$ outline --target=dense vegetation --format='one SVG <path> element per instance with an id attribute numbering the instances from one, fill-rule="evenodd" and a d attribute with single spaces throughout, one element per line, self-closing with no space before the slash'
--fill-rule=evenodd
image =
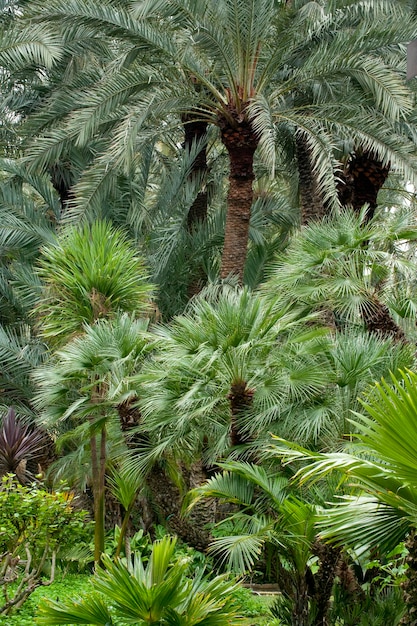
<path id="1" fill-rule="evenodd" d="M 3 0 L 0 5 L 0 361 L 0 618 L 50 624 L 228 625 L 335 626 L 413 624 L 417 603 L 417 432 L 416 323 L 417 227 L 415 189 L 417 174 L 415 83 L 406 79 L 406 45 L 417 36 L 417 8 L 412 0 L 164 0 Z M 76 596 L 52 592 L 65 573 L 77 593 L 77 575 L 89 577 Z M 275 592 L 264 604 L 252 600 L 240 583 Z"/>

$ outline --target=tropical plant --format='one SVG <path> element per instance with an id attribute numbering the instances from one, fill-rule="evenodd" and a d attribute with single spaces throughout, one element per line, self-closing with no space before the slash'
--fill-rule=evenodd
<path id="1" fill-rule="evenodd" d="M 270 278 L 262 288 L 265 294 L 272 294 L 279 306 L 288 303 L 303 310 L 321 312 L 324 320 L 330 320 L 331 327 L 342 328 L 347 324 L 363 325 L 368 332 L 375 333 L 384 338 L 390 337 L 399 342 L 407 342 L 400 316 L 413 318 L 414 312 L 409 285 L 413 282 L 416 229 L 414 217 L 405 209 L 388 214 L 382 219 L 376 217 L 365 225 L 361 222 L 363 216 L 344 211 L 320 223 L 313 223 L 295 235 L 286 251 L 278 256 L 271 268 Z M 395 299 L 403 305 L 394 305 Z"/>
<path id="2" fill-rule="evenodd" d="M 76 473 L 80 482 L 82 470 L 87 471 L 86 480 L 93 485 L 95 532 L 95 560 L 97 564 L 104 549 L 105 497 L 105 473 L 112 442 L 123 446 L 124 440 L 121 432 L 117 407 L 134 393 L 129 386 L 127 378 L 137 372 L 149 349 L 149 340 L 146 332 L 148 320 L 136 320 L 126 313 L 111 320 L 101 320 L 92 326 L 86 326 L 83 334 L 77 337 L 56 353 L 52 362 L 37 371 L 34 375 L 39 386 L 37 405 L 44 411 L 40 421 L 49 428 L 59 427 L 60 422 L 68 424 L 63 438 L 67 445 L 72 438 L 72 445 L 81 452 L 89 441 L 90 463 L 78 465 Z"/>
<path id="3" fill-rule="evenodd" d="M 49 493 L 35 486 L 24 486 L 17 483 L 14 476 L 10 474 L 3 477 L 0 488 L 0 523 L 2 531 L 0 538 L 0 583 L 3 596 L 3 603 L 0 607 L 0 615 L 7 615 L 21 606 L 33 591 L 39 586 L 51 584 L 54 579 L 57 554 L 77 542 L 89 539 L 90 529 L 86 521 L 87 513 L 74 507 L 73 497 L 65 491 Z M 44 576 L 49 571 L 49 580 Z"/>
<path id="4" fill-rule="evenodd" d="M 55 345 L 64 342 L 81 331 L 84 324 L 91 324 L 100 319 L 110 319 L 118 312 L 135 312 L 139 316 L 148 310 L 151 288 L 146 279 L 146 271 L 142 260 L 122 233 L 106 222 L 97 221 L 91 225 L 85 225 L 78 228 L 71 227 L 61 233 L 56 243 L 42 248 L 42 257 L 39 263 L 39 274 L 43 283 L 42 297 L 37 307 L 37 312 L 40 318 L 40 333 Z"/>
<path id="5" fill-rule="evenodd" d="M 95 536 L 95 559 L 98 563 L 104 548 L 104 498 L 106 459 L 106 424 L 109 414 L 115 414 L 114 405 L 123 401 L 124 385 L 123 376 L 133 373 L 133 369 L 144 353 L 146 341 L 142 338 L 149 321 L 134 321 L 148 310 L 151 289 L 146 279 L 143 263 L 122 233 L 106 222 L 95 223 L 65 230 L 55 244 L 44 248 L 39 270 L 44 291 L 36 310 L 40 320 L 40 332 L 55 345 L 61 345 L 75 336 L 72 342 L 56 355 L 56 364 L 39 371 L 36 377 L 40 384 L 39 405 L 49 411 L 53 422 L 75 418 L 82 421 L 80 428 L 90 445 L 96 527 Z M 124 312 L 130 312 L 132 317 L 119 315 Z"/>
<path id="6" fill-rule="evenodd" d="M 407 19 L 407 3 L 400 3 L 394 8 L 381 1 L 356 7 L 352 4 L 282 3 L 266 0 L 246 3 L 201 1 L 190 6 L 188 2 L 140 2 L 133 4 L 133 17 L 129 6 L 115 2 L 63 5 L 53 1 L 33 7 L 32 19 L 57 25 L 65 31 L 86 24 L 102 36 L 117 42 L 118 72 L 113 63 L 86 100 L 84 87 L 74 93 L 71 106 L 66 97 L 63 123 L 47 131 L 43 144 L 38 138 L 34 150 L 43 165 L 60 156 L 65 141 L 83 145 L 103 130 L 107 135 L 98 160 L 77 187 L 81 193 L 100 189 L 105 194 L 121 172 L 133 171 L 141 143 L 160 133 L 161 119 L 169 130 L 185 123 L 207 122 L 219 127 L 221 140 L 230 160 L 229 188 L 221 277 L 236 273 L 241 280 L 245 262 L 253 196 L 254 154 L 258 147 L 262 157 L 273 168 L 277 150 L 282 153 L 296 134 L 303 137 L 312 153 L 319 186 L 327 200 L 337 194 L 333 172 L 338 166 L 334 157 L 334 136 L 359 142 L 385 161 L 390 160 L 410 171 L 409 153 L 412 147 L 394 126 L 398 118 L 412 109 L 412 102 L 401 73 L 394 70 L 395 51 L 401 51 L 401 43 L 413 36 L 413 21 Z"/>
<path id="7" fill-rule="evenodd" d="M 45 601 L 40 607 L 37 623 L 44 625 L 63 624 L 74 622 L 79 624 L 114 625 L 130 622 L 143 626 L 197 626 L 220 626 L 227 623 L 233 625 L 242 623 L 242 619 L 238 616 L 238 609 L 233 603 L 233 592 L 237 584 L 223 576 L 219 576 L 209 579 L 200 571 L 192 578 L 188 578 L 188 563 L 174 557 L 176 539 L 167 536 L 154 543 L 148 563 L 144 563 L 140 555 L 136 554 L 132 562 L 117 560 L 113 563 L 108 557 L 103 557 L 105 569 L 97 573 L 92 581 L 94 592 L 81 599 L 64 602 Z"/>
<path id="8" fill-rule="evenodd" d="M 241 452 L 250 448 L 252 439 L 257 439 L 278 415 L 278 406 L 302 399 L 323 389 L 328 381 L 325 357 L 318 354 L 324 333 L 306 326 L 307 319 L 298 319 L 287 309 L 276 310 L 256 293 L 246 289 L 224 287 L 205 291 L 191 302 L 185 314 L 176 318 L 169 326 L 162 326 L 154 330 L 158 340 L 155 358 L 137 380 L 140 407 L 144 420 L 143 426 L 148 432 L 158 434 L 155 442 L 151 437 L 150 448 L 146 457 L 150 461 L 160 458 L 167 452 L 171 456 L 176 453 L 182 461 L 202 453 L 208 466 L 234 449 Z"/>
<path id="9" fill-rule="evenodd" d="M 47 441 L 46 434 L 37 429 L 17 420 L 14 409 L 11 406 L 6 415 L 1 419 L 0 438 L 0 477 L 9 474 L 14 474 L 22 484 L 30 483 L 35 480 L 35 475 L 39 473 L 39 468 L 38 463 L 45 455 L 45 448 L 47 448 Z"/>
<path id="10" fill-rule="evenodd" d="M 416 464 L 415 438 L 417 395 L 417 374 L 407 370 L 401 377 L 392 376 L 392 385 L 383 380 L 374 386 L 361 402 L 367 415 L 357 413 L 353 424 L 359 435 L 353 435 L 349 453 L 345 452 L 316 453 L 282 440 L 272 451 L 289 462 L 309 462 L 296 473 L 302 482 L 319 480 L 336 470 L 346 476 L 345 484 L 356 487 L 354 494 L 345 494 L 330 508 L 323 510 L 320 525 L 321 536 L 325 539 L 362 548 L 377 545 L 383 550 L 394 546 L 409 533 L 408 546 L 410 551 L 406 600 L 409 606 L 409 620 L 415 608 L 414 598 L 415 580 L 415 533 L 417 514 L 417 496 L 415 488 Z"/>
<path id="11" fill-rule="evenodd" d="M 191 507 L 202 498 L 215 498 L 232 506 L 231 512 L 217 524 L 216 537 L 208 550 L 228 564 L 231 569 L 250 576 L 254 570 L 262 568 L 267 579 L 277 582 L 280 589 L 290 605 L 290 621 L 293 626 L 307 626 L 311 624 L 322 624 L 327 612 L 339 554 L 333 557 L 333 567 L 329 566 L 323 553 L 319 561 L 317 584 L 320 577 L 320 588 L 315 588 L 314 577 L 310 567 L 316 548 L 316 508 L 313 502 L 308 502 L 301 493 L 291 490 L 288 480 L 276 467 L 261 466 L 244 462 L 228 462 L 218 463 L 222 473 L 218 473 L 204 484 L 188 493 L 183 506 Z M 323 612 L 316 614 L 320 603 Z M 323 564 L 325 573 L 323 578 L 321 568 Z M 321 595 L 326 597 L 322 603 Z"/>

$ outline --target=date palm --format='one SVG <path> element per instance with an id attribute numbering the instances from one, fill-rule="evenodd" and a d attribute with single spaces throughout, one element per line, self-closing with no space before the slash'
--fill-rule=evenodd
<path id="1" fill-rule="evenodd" d="M 369 149 L 409 170 L 408 148 L 384 124 L 384 120 L 395 120 L 410 109 L 411 101 L 400 75 L 380 57 L 375 58 L 375 46 L 381 44 L 377 32 L 369 38 L 366 33 L 382 20 L 390 24 L 389 32 L 393 46 L 409 37 L 410 22 L 402 5 L 388 12 L 384 2 L 375 2 L 357 11 L 349 4 L 339 6 L 337 11 L 320 10 L 316 3 L 297 6 L 265 0 L 239 3 L 228 0 L 217 2 L 203 1 L 189 5 L 185 0 L 164 3 L 147 1 L 134 4 L 133 14 L 126 5 L 114 2 L 73 2 L 63 5 L 52 0 L 35 8 L 35 16 L 41 21 L 58 22 L 66 28 L 86 23 L 101 34 L 119 42 L 122 70 L 109 72 L 91 93 L 91 97 L 74 100 L 72 115 L 36 146 L 40 163 L 46 163 L 68 138 L 81 144 L 105 127 L 108 144 L 90 173 L 96 184 L 110 171 L 123 165 L 126 171 L 130 170 L 141 142 L 154 133 L 152 127 L 164 120 L 168 130 L 184 116 L 191 115 L 218 127 L 222 143 L 229 157 L 230 167 L 225 237 L 220 274 L 223 278 L 233 272 L 242 280 L 246 254 L 253 196 L 254 155 L 258 148 L 262 158 L 272 166 L 277 149 L 283 149 L 285 141 L 297 134 L 305 136 L 315 160 L 314 168 L 326 199 L 335 194 L 333 136 L 362 140 Z M 343 93 L 336 107 L 331 95 Z M 352 18 L 357 28 L 352 33 Z M 318 11 L 309 13 L 313 4 Z"/>

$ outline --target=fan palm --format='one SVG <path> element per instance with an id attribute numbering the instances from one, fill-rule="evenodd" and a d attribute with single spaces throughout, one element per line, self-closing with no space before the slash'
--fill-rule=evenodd
<path id="1" fill-rule="evenodd" d="M 277 406 L 282 406 L 291 399 L 296 402 L 323 389 L 327 385 L 329 373 L 326 367 L 326 358 L 317 354 L 321 332 L 306 327 L 304 318 L 299 321 L 287 310 L 272 311 L 272 306 L 257 294 L 245 289 L 228 288 L 214 290 L 212 294 L 207 290 L 191 302 L 185 315 L 177 317 L 169 326 L 162 326 L 155 331 L 159 338 L 155 359 L 137 381 L 140 408 L 143 416 L 145 429 L 158 435 L 145 457 L 154 461 L 166 453 L 179 455 L 182 460 L 204 451 L 206 462 L 210 465 L 234 448 L 242 450 L 260 436 L 259 425 L 265 430 L 274 418 L 279 419 Z"/>
<path id="2" fill-rule="evenodd" d="M 399 211 L 393 214 L 386 214 L 383 219 L 375 218 L 363 226 L 362 217 L 346 211 L 321 223 L 311 224 L 294 237 L 286 252 L 280 256 L 272 267 L 270 279 L 264 284 L 265 293 L 282 293 L 283 301 L 310 310 L 334 312 L 336 325 L 342 326 L 347 322 L 361 324 L 369 331 L 401 342 L 405 342 L 405 334 L 390 307 L 395 300 L 406 300 L 406 294 L 414 273 L 414 242 L 416 234 L 414 217 L 407 211 Z M 412 307 L 408 311 L 413 315 Z"/>
<path id="3" fill-rule="evenodd" d="M 319 480 L 334 471 L 344 474 L 347 480 L 356 487 L 356 494 L 342 496 L 341 500 L 323 511 L 320 529 L 322 537 L 342 544 L 347 543 L 357 548 L 379 545 L 383 549 L 393 546 L 412 529 L 409 539 L 410 556 L 406 599 L 409 603 L 410 615 L 415 611 L 414 596 L 416 585 L 415 560 L 415 529 L 417 524 L 416 461 L 415 443 L 416 439 L 417 375 L 408 370 L 399 377 L 392 375 L 392 385 L 383 380 L 368 392 L 361 404 L 366 411 L 365 415 L 357 413 L 353 424 L 359 433 L 350 445 L 351 453 L 316 453 L 306 450 L 282 440 L 272 451 L 288 462 L 301 460 L 308 463 L 297 474 L 302 482 Z"/>
<path id="4" fill-rule="evenodd" d="M 144 562 L 139 554 L 135 555 L 133 562 L 126 564 L 118 559 L 114 564 L 107 556 L 103 558 L 105 570 L 98 572 L 92 581 L 95 593 L 88 594 L 85 598 L 64 602 L 46 601 L 41 605 L 38 620 L 38 624 L 49 625 L 67 624 L 74 621 L 79 624 L 114 625 L 130 622 L 143 626 L 217 626 L 225 624 L 236 625 L 242 623 L 233 604 L 233 592 L 237 585 L 220 575 L 210 580 L 198 572 L 192 579 L 187 576 L 188 563 L 174 555 L 176 539 L 167 536 L 158 542 L 154 543 L 148 564 Z"/>
<path id="5" fill-rule="evenodd" d="M 384 21 L 391 26 L 383 30 L 392 47 L 410 36 L 411 20 L 404 19 L 404 5 L 387 11 L 385 2 L 375 2 L 356 11 L 351 4 L 338 6 L 336 11 L 318 10 L 309 14 L 312 2 L 293 9 L 290 5 L 267 0 L 238 3 L 227 0 L 215 3 L 202 1 L 189 6 L 187 2 L 141 2 L 135 4 L 135 20 L 128 6 L 113 2 L 84 4 L 76 1 L 64 6 L 53 0 L 34 9 L 38 20 L 59 22 L 67 27 L 84 23 L 120 43 L 122 72 L 109 71 L 108 78 L 100 82 L 87 101 L 84 94 L 65 124 L 45 139 L 47 155 L 39 142 L 40 162 L 45 163 L 67 138 L 82 144 L 102 127 L 108 133 L 108 150 L 103 153 L 94 172 L 96 183 L 121 163 L 129 171 L 137 150 L 136 138 L 141 132 L 143 139 L 154 133 L 152 126 L 164 119 L 169 130 L 183 115 L 206 121 L 219 127 L 221 140 L 229 156 L 230 168 L 225 237 L 222 259 L 221 277 L 234 273 L 243 276 L 253 195 L 254 154 L 258 147 L 270 164 L 274 161 L 277 141 L 298 132 L 305 136 L 313 154 L 319 184 L 328 199 L 335 193 L 333 147 L 332 136 L 355 137 L 385 160 L 392 160 L 409 170 L 408 148 L 400 145 L 399 134 L 382 131 L 386 119 L 396 120 L 412 106 L 401 77 L 374 51 L 381 48 L 381 39 L 374 26 Z M 336 90 L 338 105 L 333 104 Z"/>
<path id="6" fill-rule="evenodd" d="M 287 479 L 274 467 L 261 466 L 243 462 L 228 462 L 218 464 L 224 472 L 217 474 L 201 486 L 188 493 L 184 504 L 190 508 L 202 498 L 214 498 L 234 506 L 232 513 L 218 524 L 217 537 L 208 549 L 223 559 L 233 569 L 243 573 L 251 573 L 263 553 L 266 563 L 266 575 L 277 582 L 285 597 L 291 601 L 291 625 L 296 626 L 306 626 L 313 623 L 311 619 L 313 611 L 311 603 L 315 595 L 313 579 L 309 564 L 314 551 L 316 511 L 314 504 L 303 499 L 301 494 L 290 489 Z M 322 580 L 323 587 L 333 587 L 334 569 L 326 573 L 332 580 Z M 316 600 L 325 592 L 323 588 L 318 590 Z M 321 620 L 314 623 L 324 623 L 322 614 Z"/>
<path id="7" fill-rule="evenodd" d="M 54 355 L 52 362 L 35 372 L 34 376 L 38 384 L 37 407 L 43 410 L 42 423 L 50 429 L 59 427 L 60 422 L 69 424 L 69 428 L 77 440 L 82 444 L 89 439 L 91 463 L 89 478 L 92 482 L 94 502 L 95 528 L 95 560 L 97 564 L 104 549 L 105 477 L 109 445 L 107 436 L 112 420 L 116 423 L 116 431 L 120 442 L 121 434 L 118 425 L 117 407 L 132 394 L 127 383 L 127 378 L 137 371 L 148 350 L 147 320 L 136 320 L 125 314 L 112 320 L 100 320 L 93 326 L 86 326 L 83 335 L 75 338 Z M 68 440 L 69 434 L 68 429 L 64 439 Z"/>
<path id="8" fill-rule="evenodd" d="M 42 257 L 39 263 L 39 275 L 43 282 L 43 296 L 37 307 L 37 312 L 40 317 L 42 335 L 56 344 L 65 341 L 82 330 L 84 324 L 92 324 L 99 319 L 109 319 L 120 311 L 144 314 L 148 308 L 151 289 L 146 279 L 146 271 L 142 260 L 123 234 L 105 222 L 97 222 L 78 228 L 69 228 L 61 233 L 55 244 L 43 248 Z"/>
<path id="9" fill-rule="evenodd" d="M 97 563 L 104 548 L 104 487 L 106 460 L 106 420 L 111 394 L 121 394 L 123 379 L 117 368 L 126 373 L 138 357 L 137 341 L 143 347 L 143 341 L 138 333 L 144 328 L 132 318 L 119 318 L 118 313 L 129 312 L 138 316 L 147 310 L 150 288 L 146 280 L 143 263 L 122 233 L 105 222 L 96 222 L 78 229 L 70 228 L 63 232 L 54 245 L 44 248 L 39 273 L 44 282 L 44 295 L 36 308 L 41 320 L 40 332 L 57 346 L 78 335 L 63 351 L 56 354 L 57 362 L 51 369 L 40 370 L 37 377 L 42 386 L 39 403 L 59 419 L 75 414 L 80 418 L 88 416 L 87 425 L 91 456 L 96 526 L 95 559 Z M 99 450 L 97 444 L 97 432 L 100 436 Z M 55 377 L 56 389 L 50 381 Z M 114 329 L 110 320 L 116 321 Z M 94 327 L 99 320 L 103 323 Z M 109 375 L 115 388 L 110 384 Z"/>

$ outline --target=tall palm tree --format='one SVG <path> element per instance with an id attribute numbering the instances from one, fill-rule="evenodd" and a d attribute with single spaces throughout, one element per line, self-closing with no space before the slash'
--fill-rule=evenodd
<path id="1" fill-rule="evenodd" d="M 86 326 L 84 334 L 72 340 L 54 355 L 51 362 L 36 371 L 34 375 L 38 384 L 37 407 L 42 410 L 41 423 L 50 430 L 59 428 L 60 424 L 66 424 L 65 439 L 68 445 L 71 433 L 75 445 L 82 446 L 89 440 L 90 463 L 87 479 L 92 485 L 94 504 L 95 534 L 95 563 L 99 562 L 104 549 L 105 513 L 105 476 L 108 458 L 114 439 L 121 445 L 123 438 L 120 428 L 117 407 L 127 400 L 132 394 L 127 384 L 127 378 L 138 370 L 147 353 L 149 340 L 146 332 L 148 320 L 136 320 L 126 314 L 111 320 L 100 320 L 93 326 Z"/>
<path id="2" fill-rule="evenodd" d="M 43 164 L 60 149 L 64 140 L 69 137 L 80 143 L 106 127 L 108 149 L 102 153 L 94 172 L 96 182 L 114 168 L 132 165 L 138 144 L 135 138 L 141 133 L 148 138 L 153 126 L 164 120 L 168 127 L 178 123 L 185 114 L 218 126 L 222 143 L 228 154 L 230 166 L 225 237 L 220 274 L 223 278 L 234 272 L 242 281 L 253 198 L 254 155 L 259 145 L 261 156 L 272 165 L 279 140 L 297 133 L 305 136 L 314 156 L 320 186 L 327 199 L 335 194 L 333 135 L 360 139 L 370 148 L 409 169 L 405 148 L 395 153 L 391 132 L 383 135 L 382 126 L 389 110 L 393 119 L 411 109 L 411 101 L 400 76 L 385 61 L 368 56 L 375 50 L 377 37 L 366 37 L 367 26 L 381 18 L 388 20 L 385 2 L 372 3 L 372 8 L 356 12 L 349 3 L 334 12 L 319 11 L 309 31 L 309 3 L 299 11 L 286 4 L 267 0 L 238 3 L 227 0 L 216 3 L 204 0 L 189 6 L 187 2 L 139 2 L 133 17 L 128 7 L 114 2 L 99 3 L 91 0 L 88 5 L 74 1 L 64 6 L 53 0 L 35 9 L 36 18 L 68 27 L 85 23 L 121 43 L 122 72 L 110 71 L 91 93 L 90 99 L 81 98 L 65 124 L 45 138 L 46 153 L 40 142 L 36 149 Z M 408 24 L 401 7 L 390 13 L 392 41 L 403 41 Z M 336 106 L 330 96 L 340 89 L 348 99 Z M 354 77 L 355 87 L 341 89 L 344 78 Z M 324 29 L 337 35 L 323 40 L 319 36 Z M 351 32 L 352 13 L 356 17 L 357 31 Z M 370 115 L 369 105 L 378 107 L 377 116 Z M 306 29 L 310 47 L 305 46 Z"/>

